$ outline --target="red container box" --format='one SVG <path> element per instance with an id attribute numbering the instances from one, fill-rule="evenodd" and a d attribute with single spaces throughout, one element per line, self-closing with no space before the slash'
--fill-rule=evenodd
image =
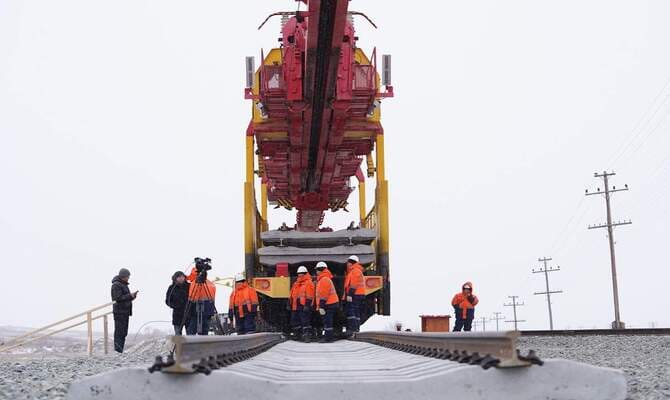
<path id="1" fill-rule="evenodd" d="M 289 276 L 289 272 L 288 267 L 289 267 L 288 263 L 277 263 L 276 266 L 275 277 L 287 277 Z"/>
<path id="2" fill-rule="evenodd" d="M 422 332 L 450 332 L 450 315 L 420 315 L 421 321 L 422 322 L 421 327 Z"/>

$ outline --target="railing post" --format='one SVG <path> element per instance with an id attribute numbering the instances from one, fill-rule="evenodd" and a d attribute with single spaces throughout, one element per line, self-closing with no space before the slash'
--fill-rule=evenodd
<path id="1" fill-rule="evenodd" d="M 108 353 L 108 316 L 106 313 L 103 317 L 103 328 L 104 348 L 104 354 L 107 355 Z"/>
<path id="2" fill-rule="evenodd" d="M 87 337 L 87 351 L 89 356 L 92 356 L 93 350 L 93 343 L 92 322 L 92 311 L 91 313 L 90 311 L 86 313 L 87 329 L 88 336 Z"/>

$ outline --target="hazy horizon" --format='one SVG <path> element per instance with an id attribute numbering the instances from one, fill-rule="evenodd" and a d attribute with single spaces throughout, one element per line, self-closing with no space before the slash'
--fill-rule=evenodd
<path id="1" fill-rule="evenodd" d="M 365 12 L 380 28 L 375 30 L 359 17 L 355 22 L 361 48 L 393 55 L 393 82 L 397 97 L 382 101 L 390 198 L 392 317 L 371 322 L 367 327 L 384 327 L 396 319 L 416 331 L 420 314 L 452 314 L 450 300 L 464 281 L 471 281 L 481 301 L 476 316 L 512 315 L 507 296 L 518 295 L 525 304 L 519 311 L 523 329 L 548 329 L 546 298 L 532 294 L 545 290 L 543 275 L 530 273 L 541 257 L 551 257 L 562 270 L 550 274 L 551 289 L 565 291 L 552 297 L 555 328 L 608 327 L 614 316 L 606 230 L 587 230 L 587 225 L 606 222 L 602 196 L 584 196 L 584 190 L 603 186 L 593 173 L 616 170 L 611 184 L 631 190 L 613 194 L 613 219 L 631 219 L 633 224 L 615 229 L 622 320 L 630 327 L 670 326 L 666 288 L 669 277 L 666 256 L 670 193 L 670 25 L 666 23 L 670 8 L 668 1 L 497 1 L 424 3 L 422 8 L 408 8 L 408 3 L 353 0 L 349 9 Z M 250 102 L 243 99 L 244 57 L 276 46 L 280 19 L 270 21 L 261 32 L 255 29 L 270 12 L 296 9 L 295 1 L 222 2 L 209 0 L 196 3 L 140 0 L 103 3 L 78 0 L 24 2 L 9 0 L 0 3 L 0 118 L 0 254 L 8 282 L 0 293 L 0 325 L 38 327 L 109 301 L 111 280 L 121 266 L 131 269 L 131 290 L 140 290 L 131 319 L 130 335 L 147 322 L 171 319 L 163 298 L 173 272 L 185 269 L 194 257 L 212 257 L 215 276 L 231 276 L 243 268 L 242 203 L 244 133 L 250 117 Z M 344 229 L 358 214 L 356 192 L 352 193 L 350 213 L 327 215 L 325 225 Z M 293 222 L 293 213 L 270 211 L 270 227 Z M 216 307 L 226 310 L 229 290 L 219 287 Z"/>

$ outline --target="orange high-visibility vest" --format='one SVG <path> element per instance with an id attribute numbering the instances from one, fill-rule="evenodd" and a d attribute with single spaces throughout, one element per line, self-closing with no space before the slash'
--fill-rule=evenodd
<path id="1" fill-rule="evenodd" d="M 355 289 L 355 295 L 365 295 L 365 283 L 364 279 L 363 267 L 359 263 L 355 263 L 350 269 L 346 275 L 345 279 L 344 290 L 344 297 L 348 296 L 350 289 Z"/>
<path id="2" fill-rule="evenodd" d="M 304 306 L 307 300 L 311 300 L 313 302 L 315 294 L 315 288 L 310 275 L 308 273 L 297 279 L 293 286 L 292 286 L 290 294 L 291 308 L 293 311 L 297 310 L 298 305 Z"/>
<path id="3" fill-rule="evenodd" d="M 189 286 L 189 301 L 202 301 L 206 300 L 213 301 L 215 300 L 216 288 L 214 284 L 210 280 L 205 280 L 205 282 L 201 284 L 193 282 Z"/>
<path id="4" fill-rule="evenodd" d="M 245 281 L 241 283 L 237 284 L 230 297 L 229 302 L 229 310 L 232 311 L 237 307 L 239 317 L 244 317 L 245 313 L 252 313 L 253 305 L 258 306 L 258 298 L 256 290 L 248 285 Z"/>
<path id="5" fill-rule="evenodd" d="M 290 290 L 289 299 L 291 307 L 291 310 L 294 311 L 297 309 L 298 297 L 298 292 L 300 291 L 301 281 L 302 277 L 299 277 L 294 283 Z"/>
<path id="6" fill-rule="evenodd" d="M 464 292 L 457 293 L 452 300 L 452 306 L 456 306 L 461 308 L 462 318 L 465 319 L 467 318 L 467 310 L 471 308 L 475 308 L 478 303 L 478 298 L 474 294 L 472 290 L 470 294 L 474 297 L 473 302 L 470 302 L 466 293 Z M 469 286 L 470 288 L 474 288 L 471 282 L 465 282 L 462 286 Z"/>
<path id="7" fill-rule="evenodd" d="M 316 294 L 316 308 L 318 308 L 319 303 L 324 299 L 327 305 L 338 303 L 339 299 L 336 293 L 334 285 L 332 281 L 332 275 L 329 270 L 325 270 L 317 276 Z"/>
<path id="8" fill-rule="evenodd" d="M 298 295 L 299 304 L 303 306 L 306 305 L 307 300 L 309 300 L 313 303 L 315 296 L 315 286 L 312 280 L 311 275 L 305 273 L 305 280 Z"/>

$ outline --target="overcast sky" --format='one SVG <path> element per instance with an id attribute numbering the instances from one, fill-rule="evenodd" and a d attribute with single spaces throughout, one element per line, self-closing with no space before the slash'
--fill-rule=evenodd
<path id="1" fill-rule="evenodd" d="M 668 239 L 670 188 L 670 3 L 664 0 L 472 1 L 421 2 L 354 0 L 349 9 L 366 12 L 380 27 L 375 32 L 360 18 L 355 21 L 362 48 L 393 55 L 393 78 L 397 97 L 382 102 L 390 190 L 392 318 L 418 328 L 418 315 L 451 313 L 450 299 L 465 280 L 471 280 L 481 301 L 476 313 L 488 317 L 498 310 L 511 318 L 507 295 L 518 295 L 526 304 L 518 310 L 524 328 L 548 328 L 545 298 L 532 293 L 544 290 L 543 276 L 530 274 L 540 256 L 552 257 L 562 271 L 550 274 L 552 290 L 564 290 L 552 300 L 556 328 L 607 327 L 614 317 L 606 231 L 585 229 L 588 224 L 605 222 L 604 198 L 583 193 L 603 185 L 592 173 L 614 168 L 613 185 L 632 189 L 614 194 L 614 219 L 632 218 L 633 224 L 615 230 L 622 318 L 630 327 L 670 326 Z M 83 0 L 41 1 L 0 0 L 0 264 L 6 279 L 0 291 L 0 325 L 39 326 L 108 301 L 110 281 L 121 266 L 132 270 L 131 288 L 140 290 L 131 324 L 132 333 L 147 321 L 169 321 L 170 312 L 162 301 L 173 271 L 184 269 L 195 256 L 212 257 L 216 276 L 230 276 L 242 269 L 242 198 L 244 133 L 250 117 L 250 103 L 243 100 L 244 58 L 277 45 L 279 18 L 259 32 L 256 28 L 269 12 L 296 9 L 294 0 L 214 1 Z M 354 206 L 349 215 L 327 216 L 326 225 L 344 227 L 358 215 Z M 271 214 L 271 226 L 293 222 L 292 214 Z M 227 290 L 220 289 L 217 306 L 227 308 Z"/>

